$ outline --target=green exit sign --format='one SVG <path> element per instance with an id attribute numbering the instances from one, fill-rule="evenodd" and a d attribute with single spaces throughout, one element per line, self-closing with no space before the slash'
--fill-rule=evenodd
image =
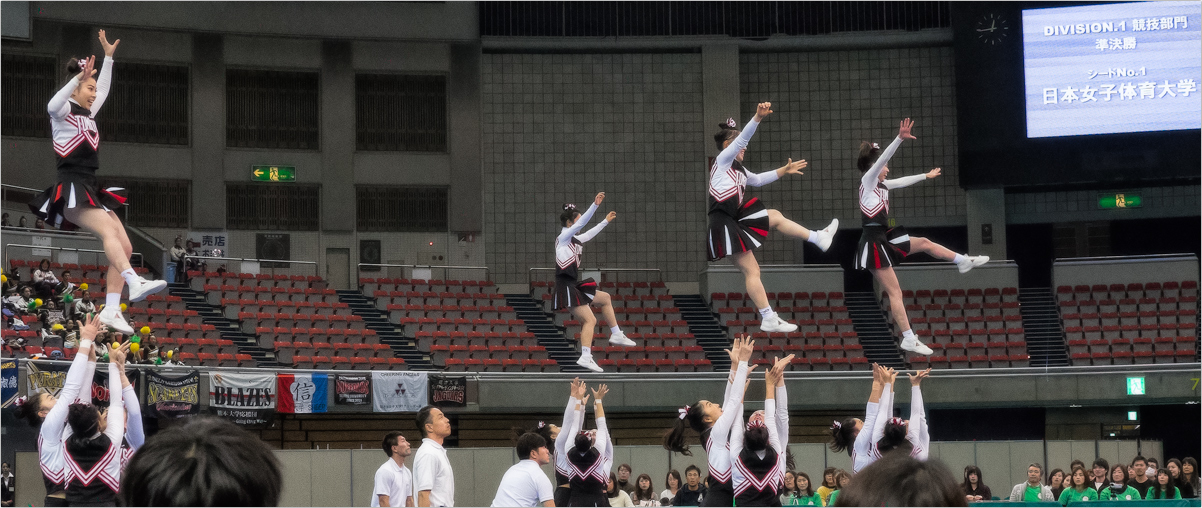
<path id="1" fill-rule="evenodd" d="M 1146 395 L 1146 390 L 1145 379 L 1142 375 L 1138 377 L 1127 377 L 1127 395 Z"/>
<path id="2" fill-rule="evenodd" d="M 295 167 L 291 166 L 278 166 L 256 165 L 252 167 L 252 181 L 277 182 L 291 182 L 295 181 Z"/>
<path id="3" fill-rule="evenodd" d="M 1098 207 L 1101 209 L 1110 209 L 1137 208 L 1142 206 L 1142 198 L 1137 194 L 1121 192 L 1115 193 L 1100 193 L 1098 196 Z"/>

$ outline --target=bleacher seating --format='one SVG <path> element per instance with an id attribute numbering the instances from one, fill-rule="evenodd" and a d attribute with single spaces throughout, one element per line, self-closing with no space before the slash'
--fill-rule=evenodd
<path id="1" fill-rule="evenodd" d="M 1170 281 L 1103 285 L 1062 285 L 1057 287 L 1056 293 L 1071 362 L 1075 365 L 1108 365 L 1194 362 L 1197 344 L 1197 281 Z"/>

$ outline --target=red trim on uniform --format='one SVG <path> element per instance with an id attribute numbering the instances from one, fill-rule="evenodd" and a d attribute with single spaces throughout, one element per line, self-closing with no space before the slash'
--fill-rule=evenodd
<path id="1" fill-rule="evenodd" d="M 587 286 L 589 287 L 596 286 L 596 282 L 595 281 L 593 282 L 586 282 L 579 284 L 582 286 Z"/>
<path id="2" fill-rule="evenodd" d="M 102 192 L 106 193 L 118 202 L 125 205 L 127 198 L 123 197 L 105 189 L 103 189 Z"/>
<path id="3" fill-rule="evenodd" d="M 745 208 L 750 207 L 753 202 L 754 204 L 757 200 L 758 202 L 758 197 L 755 197 L 748 201 L 742 206 Z"/>
<path id="4" fill-rule="evenodd" d="M 874 260 L 875 268 L 879 269 L 882 268 L 880 261 L 879 254 L 879 250 L 875 248 L 873 248 L 873 256 Z"/>
<path id="5" fill-rule="evenodd" d="M 57 201 L 61 199 L 62 193 L 62 185 L 61 183 L 56 186 L 56 193 L 55 197 L 53 201 Z"/>
<path id="6" fill-rule="evenodd" d="M 767 236 L 768 235 L 768 231 L 757 228 L 751 227 L 747 228 L 763 236 Z"/>
<path id="7" fill-rule="evenodd" d="M 88 198 L 89 204 L 90 204 L 94 207 L 96 207 L 96 205 L 94 201 L 90 192 L 85 192 L 85 194 Z"/>
<path id="8" fill-rule="evenodd" d="M 748 250 L 741 237 L 741 235 L 738 235 L 737 237 L 739 241 L 740 245 L 741 250 L 744 252 L 749 251 Z"/>

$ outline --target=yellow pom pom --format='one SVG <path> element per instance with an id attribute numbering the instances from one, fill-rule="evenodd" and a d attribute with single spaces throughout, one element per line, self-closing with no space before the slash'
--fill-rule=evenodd
<path id="1" fill-rule="evenodd" d="M 151 330 L 149 326 L 145 326 L 141 327 L 140 332 L 142 335 L 146 335 L 150 334 Z"/>
<path id="2" fill-rule="evenodd" d="M 80 283 L 79 289 L 86 291 L 90 288 L 89 287 L 88 283 L 82 283 L 81 285 Z"/>
<path id="3" fill-rule="evenodd" d="M 0 274 L 0 283 L 6 284 L 7 283 L 7 279 L 6 275 L 2 274 Z"/>
<path id="4" fill-rule="evenodd" d="M 174 350 L 169 350 L 166 355 L 168 359 L 172 359 L 173 358 Z"/>
<path id="5" fill-rule="evenodd" d="M 61 330 L 65 329 L 63 325 L 59 323 L 56 323 L 50 328 L 55 331 Z"/>
<path id="6" fill-rule="evenodd" d="M 112 346 L 112 349 L 117 349 L 121 346 L 119 342 L 113 342 L 111 346 Z"/>
<path id="7" fill-rule="evenodd" d="M 35 305 L 39 307 L 43 305 L 43 300 L 39 298 L 37 299 L 35 299 Z"/>
<path id="8" fill-rule="evenodd" d="M 140 345 L 137 343 L 132 343 L 130 346 L 130 352 L 132 353 L 136 353 L 140 350 Z"/>
<path id="9" fill-rule="evenodd" d="M 121 311 L 123 312 L 127 311 L 127 304 L 123 303 L 121 303 L 120 306 Z"/>

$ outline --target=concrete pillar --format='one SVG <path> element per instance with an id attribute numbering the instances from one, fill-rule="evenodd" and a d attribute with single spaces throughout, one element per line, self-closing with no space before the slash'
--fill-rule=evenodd
<path id="1" fill-rule="evenodd" d="M 481 71 L 482 50 L 479 41 L 450 44 L 450 66 L 447 87 L 447 102 L 449 122 L 448 143 L 451 185 L 449 198 L 450 214 L 448 218 L 449 229 L 454 232 L 482 232 L 483 200 L 482 161 L 482 102 Z"/>
<path id="2" fill-rule="evenodd" d="M 223 165 L 225 145 L 225 67 L 222 35 L 204 33 L 193 35 L 193 56 L 191 65 L 192 121 L 191 129 L 192 179 L 191 189 L 192 197 L 191 223 L 194 229 L 211 229 L 222 230 L 226 228 L 226 191 Z"/>
<path id="3" fill-rule="evenodd" d="M 740 126 L 747 120 L 740 110 L 739 51 L 736 44 L 712 44 L 702 46 L 703 88 L 703 108 L 705 133 L 716 132 L 719 123 L 733 117 Z M 719 150 L 712 142 L 706 142 L 707 156 L 711 157 L 716 156 Z"/>
<path id="4" fill-rule="evenodd" d="M 1007 254 L 1005 195 L 1002 188 L 993 189 L 974 189 L 966 191 L 966 209 L 968 233 L 968 253 L 974 255 L 987 255 L 996 260 L 1005 259 Z"/>
<path id="5" fill-rule="evenodd" d="M 322 231 L 354 231 L 356 216 L 354 174 L 354 155 L 356 144 L 355 105 L 356 97 L 352 42 L 346 41 L 322 41 L 321 86 L 321 137 Z"/>

